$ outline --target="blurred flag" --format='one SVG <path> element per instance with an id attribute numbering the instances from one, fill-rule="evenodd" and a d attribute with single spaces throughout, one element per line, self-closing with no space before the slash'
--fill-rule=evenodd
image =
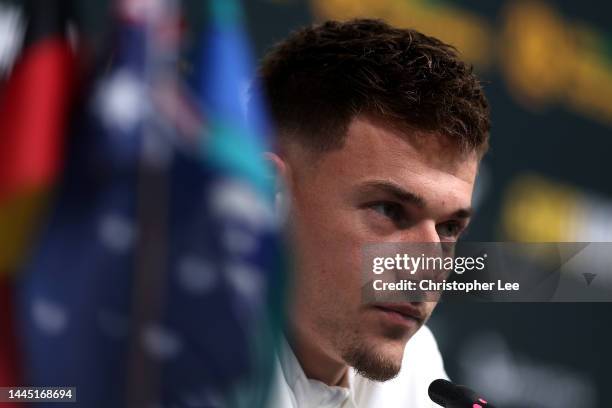
<path id="1" fill-rule="evenodd" d="M 74 64 L 73 54 L 64 34 L 66 20 L 62 8 L 57 1 L 44 1 L 26 8 L 26 16 L 28 23 L 24 48 L 7 81 L 0 90 L 0 386 L 21 384 L 19 357 L 15 331 L 13 282 L 10 275 L 19 270 L 33 236 L 48 195 L 59 173 L 61 149 L 71 95 Z"/>
<path id="2" fill-rule="evenodd" d="M 66 21 L 61 1 L 40 1 L 27 9 L 28 24 L 24 50 L 0 94 L 0 242 L 2 246 L 0 253 L 0 276 L 14 269 L 19 263 L 27 246 L 31 231 L 34 226 L 35 216 L 39 211 L 44 198 L 58 175 L 66 120 L 72 91 L 74 60 L 72 51 L 64 35 Z"/>
<path id="3" fill-rule="evenodd" d="M 232 60 L 224 52 L 243 52 L 242 43 L 237 42 L 238 3 L 212 0 L 214 21 L 208 34 L 220 53 L 205 56 L 212 80 L 202 81 L 194 99 L 185 91 L 175 73 L 178 44 L 173 36 L 177 13 L 175 2 L 158 0 L 119 1 L 119 25 L 112 65 L 92 87 L 92 97 L 85 107 L 70 143 L 67 166 L 50 220 L 20 282 L 20 316 L 27 359 L 26 378 L 28 384 L 77 386 L 77 405 L 86 407 L 133 406 L 262 406 L 270 365 L 270 352 L 279 321 L 271 318 L 271 302 L 278 302 L 278 243 L 269 182 L 262 159 L 265 142 L 260 131 L 262 120 L 254 128 L 245 123 L 246 65 L 236 72 L 235 65 L 245 63 L 244 56 Z"/>

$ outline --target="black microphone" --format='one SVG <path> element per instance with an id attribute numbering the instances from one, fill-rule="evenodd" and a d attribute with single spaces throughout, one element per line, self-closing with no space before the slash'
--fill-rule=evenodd
<path id="1" fill-rule="evenodd" d="M 430 385 L 428 391 L 429 396 L 432 401 L 441 406 L 447 408 L 494 408 L 496 407 L 472 390 L 464 386 L 453 384 L 452 382 L 442 379 L 436 379 Z"/>

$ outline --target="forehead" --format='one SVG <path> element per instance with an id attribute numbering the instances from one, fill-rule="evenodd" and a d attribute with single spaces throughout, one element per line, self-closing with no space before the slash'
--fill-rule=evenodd
<path id="1" fill-rule="evenodd" d="M 379 121 L 363 117 L 357 117 L 349 124 L 344 152 L 344 158 L 357 157 L 376 169 L 383 170 L 387 166 L 379 160 L 384 157 L 394 165 L 413 170 L 427 170 L 431 173 L 437 173 L 451 175 L 466 182 L 473 182 L 476 173 L 478 161 L 476 154 L 464 154 L 446 137 L 438 134 L 415 131 L 410 132 L 396 129 Z"/>
<path id="2" fill-rule="evenodd" d="M 456 205 L 469 205 L 478 165 L 477 153 L 462 154 L 441 135 L 421 133 L 408 134 L 404 131 L 397 130 L 378 121 L 363 117 L 355 117 L 350 124 L 343 147 L 321 155 L 316 160 L 316 164 L 306 171 L 312 178 L 305 174 L 311 180 L 323 177 L 333 183 L 347 185 L 374 179 L 388 181 L 402 186 L 424 197 L 435 200 L 456 201 Z"/>

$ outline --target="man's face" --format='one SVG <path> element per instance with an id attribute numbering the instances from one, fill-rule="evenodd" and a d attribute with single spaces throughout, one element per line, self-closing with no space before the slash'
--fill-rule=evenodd
<path id="1" fill-rule="evenodd" d="M 293 305 L 291 323 L 294 334 L 331 359 L 353 366 L 368 378 L 384 381 L 396 375 L 400 368 L 405 345 L 431 314 L 435 306 L 434 302 L 406 303 L 410 313 L 400 313 L 362 302 L 361 291 L 361 250 L 366 243 L 401 242 L 426 242 L 455 241 L 469 220 L 469 210 L 478 161 L 476 155 L 462 155 L 443 143 L 444 138 L 431 134 L 407 136 L 380 123 L 359 116 L 350 123 L 344 147 L 317 155 L 294 145 L 286 149 L 287 181 L 291 199 L 290 225 L 296 251 Z"/>

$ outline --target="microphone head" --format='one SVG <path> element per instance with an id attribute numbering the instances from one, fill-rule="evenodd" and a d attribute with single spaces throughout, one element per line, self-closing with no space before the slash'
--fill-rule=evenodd
<path id="1" fill-rule="evenodd" d="M 487 408 L 496 408 L 483 398 L 478 396 L 474 391 L 464 386 L 454 384 L 448 380 L 442 379 L 437 379 L 432 382 L 428 389 L 428 394 L 431 400 L 442 407 L 449 408 L 472 408 L 476 407 Z"/>

